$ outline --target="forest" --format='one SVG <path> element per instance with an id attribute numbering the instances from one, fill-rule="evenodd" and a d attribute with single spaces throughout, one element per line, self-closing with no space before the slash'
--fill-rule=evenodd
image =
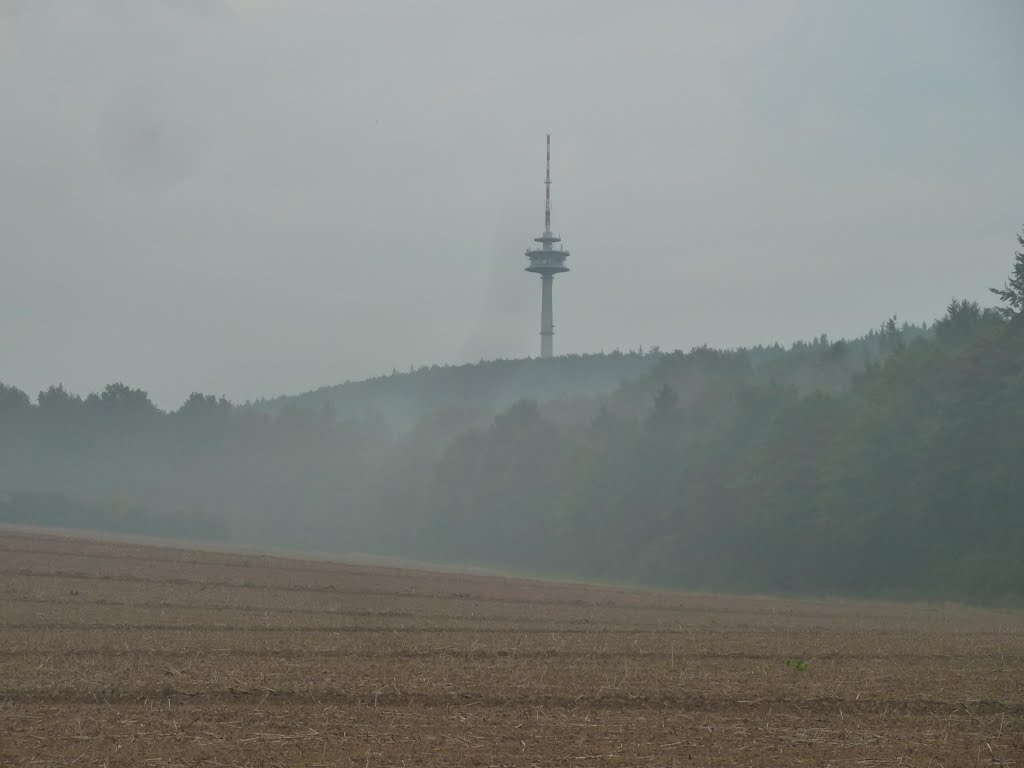
<path id="1" fill-rule="evenodd" d="M 644 351 L 423 369 L 243 406 L 197 392 L 175 411 L 158 410 L 145 392 L 117 382 L 84 398 L 55 385 L 33 397 L 0 383 L 0 521 L 142 533 L 303 550 L 372 553 L 527 573 L 706 590 L 1018 602 L 1024 595 L 1024 256 L 1018 252 L 1009 280 L 997 290 L 998 308 L 957 298 L 932 325 L 901 324 L 894 316 L 860 338 L 730 350 Z"/>

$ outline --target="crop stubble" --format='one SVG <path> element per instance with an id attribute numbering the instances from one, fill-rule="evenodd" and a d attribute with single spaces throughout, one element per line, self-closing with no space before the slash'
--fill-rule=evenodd
<path id="1" fill-rule="evenodd" d="M 1019 613 L 944 606 L 684 594 L 198 550 L 0 529 L 0 765 L 218 766 L 369 765 L 935 766 L 1024 765 L 1024 618 Z M 788 658 L 808 662 L 804 670 L 785 665 Z"/>

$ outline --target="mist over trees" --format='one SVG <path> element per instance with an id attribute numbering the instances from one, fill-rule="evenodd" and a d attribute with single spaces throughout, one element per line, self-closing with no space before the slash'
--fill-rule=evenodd
<path id="1" fill-rule="evenodd" d="M 118 383 L 83 398 L 54 385 L 33 399 L 14 387 L 0 384 L 0 521 L 173 535 L 288 548 L 372 553 L 500 567 L 538 573 L 705 589 L 992 600 L 1024 597 L 1024 299 L 1024 255 L 1018 252 L 1010 280 L 994 291 L 1004 305 L 995 310 L 964 299 L 951 300 L 943 317 L 929 327 L 901 324 L 894 316 L 860 339 L 831 341 L 824 336 L 789 346 L 597 355 L 426 369 L 246 406 L 196 392 L 176 412 L 158 410 L 143 391 Z"/>

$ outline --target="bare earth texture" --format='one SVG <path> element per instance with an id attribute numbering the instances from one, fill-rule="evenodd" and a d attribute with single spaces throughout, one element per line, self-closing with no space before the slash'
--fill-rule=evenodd
<path id="1" fill-rule="evenodd" d="M 336 563 L 119 542 L 0 529 L 0 766 L 352 766 L 451 765 L 480 766 L 953 766 L 1024 765 L 1024 615 L 960 607 L 685 594 Z"/>

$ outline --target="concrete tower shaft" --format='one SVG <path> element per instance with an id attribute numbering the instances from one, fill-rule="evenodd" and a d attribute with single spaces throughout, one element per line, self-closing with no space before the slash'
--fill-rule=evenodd
<path id="1" fill-rule="evenodd" d="M 554 333 L 552 293 L 554 274 L 541 274 L 542 294 L 541 323 L 541 358 L 549 358 L 553 356 L 553 337 Z"/>
<path id="2" fill-rule="evenodd" d="M 562 239 L 553 235 L 551 229 L 551 185 L 550 160 L 550 133 L 546 141 L 545 213 L 543 236 L 534 239 L 541 247 L 527 250 L 526 255 L 530 262 L 525 271 L 540 274 L 542 287 L 541 326 L 541 358 L 549 358 L 553 356 L 553 337 L 554 333 L 552 292 L 554 275 L 570 269 L 564 265 L 569 252 L 558 246 Z"/>

